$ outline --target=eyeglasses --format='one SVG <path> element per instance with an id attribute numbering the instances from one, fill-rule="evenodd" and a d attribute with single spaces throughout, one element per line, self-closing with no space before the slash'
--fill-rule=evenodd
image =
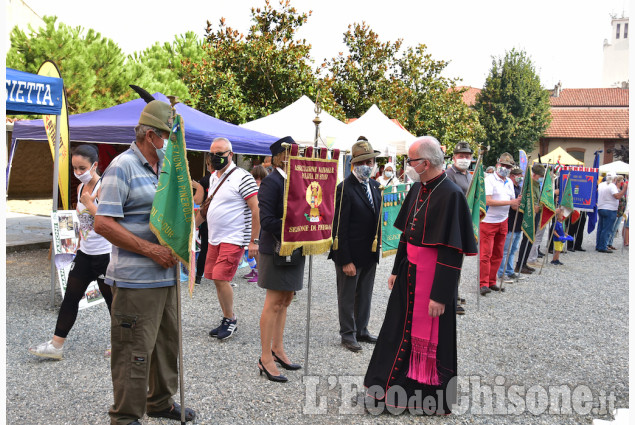
<path id="1" fill-rule="evenodd" d="M 412 166 L 412 162 L 415 162 L 427 160 L 424 158 L 414 158 L 416 159 L 407 158 L 406 161 L 407 164 L 411 166 Z"/>
<path id="2" fill-rule="evenodd" d="M 219 152 L 211 152 L 211 155 L 222 156 L 223 156 L 229 152 L 231 151 L 229 150 L 225 150 L 227 151 Z"/>

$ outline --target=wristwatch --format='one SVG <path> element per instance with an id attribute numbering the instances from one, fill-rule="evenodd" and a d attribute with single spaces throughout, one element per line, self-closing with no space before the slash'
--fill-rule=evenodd
<path id="1" fill-rule="evenodd" d="M 259 239 L 254 239 L 253 242 L 254 244 L 259 245 Z"/>

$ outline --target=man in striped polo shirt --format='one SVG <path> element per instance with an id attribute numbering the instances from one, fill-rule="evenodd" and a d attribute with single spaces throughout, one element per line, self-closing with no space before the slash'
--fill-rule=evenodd
<path id="1" fill-rule="evenodd" d="M 109 412 L 112 425 L 136 425 L 147 410 L 148 416 L 180 420 L 181 408 L 173 399 L 178 387 L 177 359 L 178 355 L 178 327 L 176 307 L 176 260 L 168 248 L 161 246 L 149 226 L 150 215 L 171 127 L 171 106 L 164 102 L 153 100 L 144 108 L 135 131 L 136 137 L 130 148 L 114 159 L 102 177 L 100 202 L 95 220 L 95 230 L 113 244 L 111 259 L 106 274 L 105 282 L 112 287 L 113 299 L 111 309 L 111 369 L 113 385 L 114 403 Z M 195 412 L 186 408 L 186 421 L 194 420 Z"/>
<path id="2" fill-rule="evenodd" d="M 212 197 L 206 216 L 208 228 L 208 248 L 205 266 L 204 277 L 214 281 L 220 306 L 223 314 L 220 325 L 209 332 L 210 336 L 223 340 L 231 337 L 237 328 L 237 319 L 233 310 L 233 290 L 230 283 L 235 274 L 244 252 L 244 247 L 248 246 L 248 254 L 251 259 L 256 255 L 260 229 L 259 210 L 257 197 L 258 187 L 250 173 L 233 163 L 232 145 L 227 138 L 215 138 L 210 147 L 211 163 L 215 171 L 210 177 L 208 197 Z M 198 212 L 195 225 L 199 226 L 203 219 Z"/>

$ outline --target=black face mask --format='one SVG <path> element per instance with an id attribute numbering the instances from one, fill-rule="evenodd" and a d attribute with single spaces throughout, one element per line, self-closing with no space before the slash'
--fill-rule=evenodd
<path id="1" fill-rule="evenodd" d="M 222 170 L 228 163 L 228 156 L 221 156 L 217 154 L 213 154 L 211 158 L 211 164 L 215 171 L 216 170 Z"/>

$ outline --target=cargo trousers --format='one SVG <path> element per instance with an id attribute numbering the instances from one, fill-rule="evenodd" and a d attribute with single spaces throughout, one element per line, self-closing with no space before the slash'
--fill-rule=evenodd
<path id="1" fill-rule="evenodd" d="M 145 411 L 154 412 L 161 411 L 171 407 L 174 402 L 173 396 L 178 389 L 178 330 L 176 298 L 176 286 L 134 289 L 117 287 L 115 282 L 112 288 L 113 299 L 111 309 L 111 368 L 114 398 L 114 403 L 109 411 L 112 425 L 126 425 L 143 417 Z"/>

